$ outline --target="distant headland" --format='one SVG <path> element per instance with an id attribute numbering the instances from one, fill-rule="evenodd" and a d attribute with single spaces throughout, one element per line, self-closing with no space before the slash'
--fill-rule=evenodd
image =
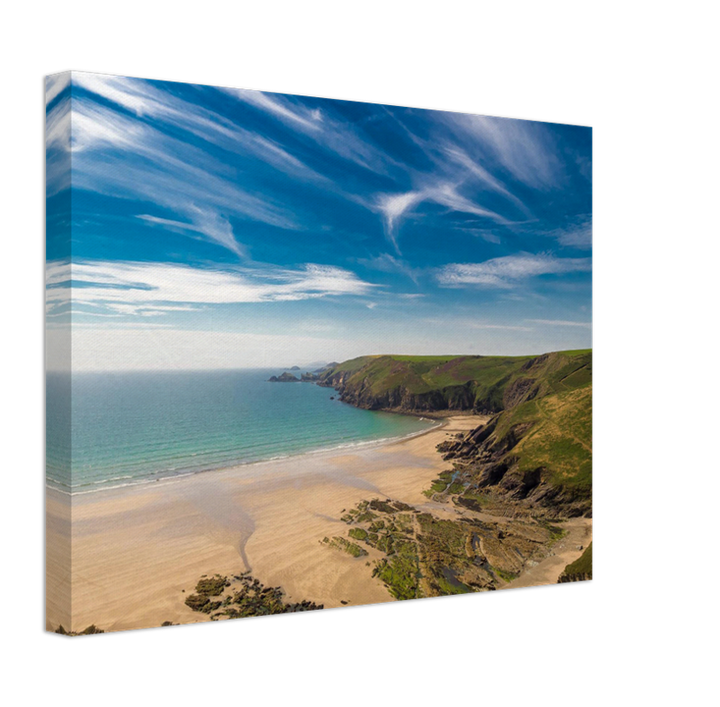
<path id="1" fill-rule="evenodd" d="M 445 459 L 453 463 L 455 470 L 446 480 L 438 479 L 432 486 L 438 491 L 454 487 L 458 505 L 479 510 L 480 506 L 469 491 L 480 488 L 492 489 L 495 496 L 541 507 L 553 517 L 590 517 L 592 481 L 591 434 L 592 426 L 592 349 L 554 352 L 533 356 L 433 356 L 387 355 L 365 356 L 327 366 L 298 378 L 286 372 L 269 380 L 279 382 L 308 381 L 337 390 L 340 401 L 365 409 L 437 417 L 455 414 L 482 415 L 490 419 L 460 439 L 445 442 L 439 449 Z"/>

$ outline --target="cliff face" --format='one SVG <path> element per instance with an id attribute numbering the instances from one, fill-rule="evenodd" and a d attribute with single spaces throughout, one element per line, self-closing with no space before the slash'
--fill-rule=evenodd
<path id="1" fill-rule="evenodd" d="M 333 368 L 320 373 L 318 376 L 318 384 L 322 386 L 334 388 L 339 391 L 344 385 L 352 373 L 349 371 L 337 370 Z"/>
<path id="2" fill-rule="evenodd" d="M 586 363 L 584 368 L 569 371 L 567 366 L 546 379 L 536 395 L 524 397 L 460 439 L 446 441 L 437 447 L 444 459 L 452 463 L 457 477 L 465 483 L 468 493 L 456 501 L 471 508 L 476 504 L 473 494 L 477 492 L 511 504 L 518 503 L 525 507 L 535 508 L 550 516 L 559 517 L 592 516 L 592 390 L 590 364 Z"/>
<path id="3" fill-rule="evenodd" d="M 592 459 L 591 448 L 592 357 L 589 351 L 555 353 L 534 357 L 365 357 L 340 364 L 320 374 L 319 384 L 335 388 L 343 401 L 363 408 L 429 414 L 439 411 L 469 411 L 494 415 L 490 420 L 459 439 L 445 442 L 438 448 L 453 465 L 451 488 L 464 490 L 453 496 L 455 503 L 479 510 L 478 493 L 485 503 L 489 497 L 507 504 L 534 508 L 551 517 L 591 516 Z"/>
<path id="4" fill-rule="evenodd" d="M 592 580 L 592 574 L 574 574 L 570 575 L 563 573 L 558 579 L 558 583 L 564 583 L 582 581 L 587 581 Z"/>
<path id="5" fill-rule="evenodd" d="M 482 357 L 463 357 L 435 360 L 435 357 L 414 357 L 407 359 L 388 356 L 360 359 L 342 364 L 320 375 L 320 384 L 335 388 L 343 401 L 366 409 L 404 412 L 427 413 L 449 410 L 463 411 L 482 410 L 499 410 L 499 396 L 478 395 L 477 375 L 472 366 L 473 361 L 480 361 Z"/>
<path id="6" fill-rule="evenodd" d="M 470 411 L 474 409 L 475 401 L 471 383 L 421 392 L 413 392 L 401 384 L 385 390 L 375 390 L 371 375 L 348 383 L 351 373 L 342 371 L 320 379 L 319 385 L 335 388 L 338 392 L 342 401 L 364 409 L 428 413 L 444 410 Z"/>
<path id="7" fill-rule="evenodd" d="M 487 414 L 500 412 L 542 394 L 553 374 L 569 365 L 573 368 L 582 368 L 590 355 L 586 352 L 563 352 L 531 357 L 497 357 L 465 356 L 459 357 L 385 356 L 363 357 L 342 363 L 326 370 L 319 375 L 318 384 L 337 389 L 342 401 L 367 409 L 406 412 L 469 411 Z"/>
<path id="8" fill-rule="evenodd" d="M 552 432 L 556 445 L 546 458 L 537 458 L 535 445 L 544 446 L 543 438 L 548 431 L 540 419 L 508 426 L 503 412 L 456 441 L 443 442 L 438 448 L 444 459 L 453 463 L 455 483 L 463 484 L 463 494 L 455 498 L 456 504 L 480 511 L 483 507 L 476 498 L 477 494 L 508 504 L 509 508 L 515 505 L 538 509 L 551 518 L 588 516 L 592 514 L 591 474 L 582 467 L 590 462 L 589 450 L 585 460 L 576 466 L 574 458 L 568 459 L 560 449 L 570 441 L 570 435 L 553 428 Z"/>
<path id="9" fill-rule="evenodd" d="M 558 583 L 592 580 L 592 544 L 591 542 L 579 559 L 568 565 L 558 579 Z"/>

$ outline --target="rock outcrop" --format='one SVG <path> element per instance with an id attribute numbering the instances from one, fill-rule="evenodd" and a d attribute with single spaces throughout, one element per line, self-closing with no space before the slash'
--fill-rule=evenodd
<path id="1" fill-rule="evenodd" d="M 298 382 L 301 380 L 292 374 L 288 372 L 285 372 L 279 376 L 271 376 L 268 380 L 268 382 Z"/>
<path id="2" fill-rule="evenodd" d="M 590 517 L 592 513 L 591 486 L 562 482 L 551 465 L 528 466 L 521 452 L 516 449 L 522 439 L 532 431 L 536 423 L 519 423 L 504 431 L 497 428 L 504 422 L 501 414 L 493 417 L 487 424 L 481 425 L 464 435 L 461 439 L 446 441 L 437 446 L 445 461 L 453 461 L 457 481 L 463 483 L 470 491 L 490 492 L 511 502 L 520 502 L 524 506 L 538 510 L 548 517 L 565 518 L 584 516 Z M 460 497 L 459 504 L 474 508 L 474 503 Z"/>
<path id="3" fill-rule="evenodd" d="M 558 579 L 558 583 L 562 583 L 592 580 L 592 544 L 591 542 L 578 560 L 568 565 Z"/>
<path id="4" fill-rule="evenodd" d="M 450 493 L 456 503 L 478 510 L 489 496 L 507 506 L 507 513 L 526 512 L 546 518 L 590 517 L 592 513 L 592 460 L 591 456 L 592 416 L 592 353 L 588 351 L 570 351 L 523 357 L 366 356 L 342 363 L 319 374 L 317 384 L 334 388 L 342 401 L 365 409 L 427 414 L 454 411 L 491 415 L 490 420 L 458 438 L 443 442 L 438 449 L 453 466 L 450 479 L 437 480 L 431 492 L 444 498 Z"/>
<path id="5" fill-rule="evenodd" d="M 443 410 L 472 411 L 476 407 L 471 383 L 418 393 L 413 392 L 401 384 L 389 390 L 378 392 L 373 389 L 372 377 L 348 384 L 349 372 L 331 373 L 319 376 L 318 384 L 338 390 L 342 401 L 364 409 L 403 412 L 417 412 L 430 413 Z"/>
<path id="6" fill-rule="evenodd" d="M 342 401 L 365 409 L 404 412 L 427 413 L 442 411 L 474 412 L 480 414 L 497 413 L 543 394 L 547 387 L 547 375 L 578 359 L 577 367 L 583 367 L 582 355 L 587 355 L 563 352 L 531 357 L 485 357 L 481 356 L 431 357 L 367 356 L 330 367 L 319 373 L 318 384 L 337 389 Z"/>

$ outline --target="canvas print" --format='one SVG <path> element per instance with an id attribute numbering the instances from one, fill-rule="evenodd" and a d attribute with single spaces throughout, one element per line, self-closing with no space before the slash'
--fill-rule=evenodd
<path id="1" fill-rule="evenodd" d="M 301 612 L 573 582 L 592 578 L 592 131 L 588 127 L 75 72 L 49 76 L 46 82 L 46 410 L 46 628 L 60 634 L 75 635 Z M 464 597 L 480 610 L 491 597 Z"/>

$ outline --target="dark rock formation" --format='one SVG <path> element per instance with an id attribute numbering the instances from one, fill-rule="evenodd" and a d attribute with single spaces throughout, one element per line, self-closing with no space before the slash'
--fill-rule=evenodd
<path id="1" fill-rule="evenodd" d="M 539 388 L 535 380 L 528 378 L 518 378 L 506 387 L 503 396 L 503 409 L 507 409 L 527 400 L 531 400 L 538 394 Z"/>
<path id="2" fill-rule="evenodd" d="M 585 581 L 592 580 L 592 574 L 587 575 L 585 574 L 573 574 L 569 575 L 564 573 L 558 578 L 558 583 L 565 583 L 581 581 Z"/>
<path id="3" fill-rule="evenodd" d="M 285 372 L 279 376 L 271 376 L 268 380 L 268 382 L 298 382 L 301 380 L 292 374 L 288 372 Z"/>
<path id="4" fill-rule="evenodd" d="M 591 542 L 579 559 L 568 565 L 558 579 L 558 583 L 582 581 L 592 580 L 592 544 Z"/>
<path id="5" fill-rule="evenodd" d="M 360 408 L 372 410 L 385 410 L 401 412 L 418 412 L 429 413 L 442 410 L 470 411 L 474 409 L 474 396 L 471 383 L 420 393 L 411 393 L 403 385 L 378 394 L 373 392 L 371 379 L 364 379 L 360 385 L 346 385 L 346 381 L 350 374 L 345 372 L 319 377 L 318 385 L 335 388 L 339 393 L 340 400 Z"/>
<path id="6" fill-rule="evenodd" d="M 571 485 L 557 484 L 551 471 L 542 466 L 529 469 L 521 469 L 513 449 L 534 428 L 532 423 L 519 424 L 512 427 L 502 435 L 498 435 L 497 428 L 501 415 L 496 415 L 487 424 L 481 425 L 467 433 L 459 440 L 446 440 L 436 447 L 445 460 L 454 462 L 459 480 L 474 489 L 489 489 L 510 501 L 518 501 L 551 517 L 592 517 L 591 496 L 588 489 Z"/>
<path id="7" fill-rule="evenodd" d="M 557 352 L 527 358 L 470 356 L 452 357 L 438 362 L 437 357 L 377 356 L 360 357 L 328 369 L 318 375 L 317 384 L 336 389 L 341 401 L 366 409 L 428 414 L 439 411 L 466 411 L 493 416 L 488 423 L 438 445 L 438 450 L 454 467 L 450 478 L 434 483 L 430 493 L 458 496 L 464 488 L 471 494 L 477 491 L 546 518 L 591 517 L 591 447 L 592 357 L 589 351 Z M 467 503 L 478 503 L 468 495 Z"/>

